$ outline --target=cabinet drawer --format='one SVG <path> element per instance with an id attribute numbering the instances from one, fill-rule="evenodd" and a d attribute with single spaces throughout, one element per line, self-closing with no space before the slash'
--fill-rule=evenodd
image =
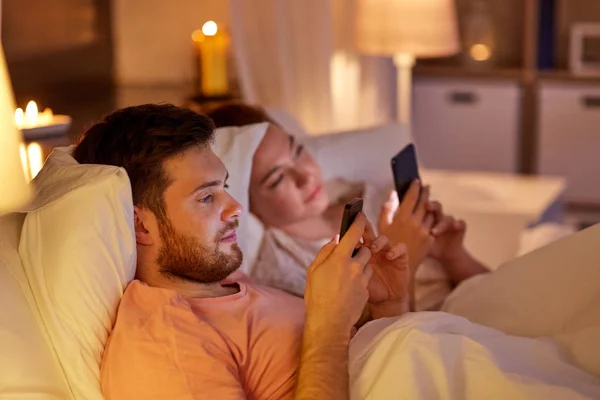
<path id="1" fill-rule="evenodd" d="M 507 172 L 515 172 L 517 167 L 520 91 L 518 84 L 511 82 L 466 81 L 451 79 L 428 79 L 415 79 L 413 97 L 413 133 L 422 164 L 429 168 L 461 170 L 473 170 Z"/>
<path id="2" fill-rule="evenodd" d="M 543 174 L 564 175 L 567 179 L 568 187 L 564 198 L 569 201 L 584 203 L 600 204 L 600 85 L 587 85 L 567 83 L 543 83 L 540 90 L 539 137 L 538 160 L 538 171 Z"/>

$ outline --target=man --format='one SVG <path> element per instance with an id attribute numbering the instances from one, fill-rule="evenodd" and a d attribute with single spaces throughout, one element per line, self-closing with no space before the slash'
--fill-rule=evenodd
<path id="1" fill-rule="evenodd" d="M 213 133 L 213 124 L 209 119 L 192 111 L 169 105 L 144 105 L 115 111 L 88 131 L 73 153 L 78 162 L 114 165 L 125 168 L 131 181 L 138 257 L 136 279 L 127 288 L 120 304 L 116 323 L 104 354 L 101 373 L 103 391 L 107 399 L 191 399 L 292 398 L 349 399 L 348 364 L 348 347 L 352 332 L 367 302 L 372 318 L 399 316 L 408 310 L 408 265 L 406 247 L 402 244 L 391 245 L 385 237 L 377 237 L 362 213 L 341 241 L 335 238 L 323 247 L 309 268 L 304 301 L 279 291 L 240 281 L 221 282 L 240 267 L 242 254 L 236 242 L 237 221 L 242 212 L 239 203 L 227 193 L 227 169 L 209 147 Z M 355 257 L 350 256 L 362 237 L 364 243 Z"/>

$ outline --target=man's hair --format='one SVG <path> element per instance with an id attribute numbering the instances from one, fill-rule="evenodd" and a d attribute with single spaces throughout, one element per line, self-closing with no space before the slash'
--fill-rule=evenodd
<path id="1" fill-rule="evenodd" d="M 263 108 L 257 106 L 253 106 L 239 102 L 232 102 L 230 103 L 222 104 L 206 111 L 205 114 L 212 119 L 216 127 L 217 128 L 231 126 L 237 127 L 254 124 L 266 122 L 277 125 L 267 114 Z"/>
<path id="2" fill-rule="evenodd" d="M 173 157 L 182 153 L 192 146 L 209 146 L 213 139 L 214 125 L 210 119 L 191 110 L 168 104 L 146 104 L 118 110 L 108 115 L 85 132 L 73 153 L 73 157 L 81 164 L 97 164 L 112 165 L 125 168 L 130 180 L 134 204 L 150 209 L 160 219 L 166 220 L 166 211 L 164 203 L 164 192 L 171 183 L 164 170 L 164 162 Z"/>

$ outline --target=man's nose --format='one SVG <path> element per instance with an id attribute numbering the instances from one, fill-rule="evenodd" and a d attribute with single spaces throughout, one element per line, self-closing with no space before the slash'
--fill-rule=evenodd
<path id="1" fill-rule="evenodd" d="M 243 212 L 243 208 L 241 204 L 234 198 L 229 194 L 227 194 L 229 198 L 228 199 L 228 203 L 223 212 L 222 217 L 222 221 L 229 221 L 234 220 L 240 217 Z"/>

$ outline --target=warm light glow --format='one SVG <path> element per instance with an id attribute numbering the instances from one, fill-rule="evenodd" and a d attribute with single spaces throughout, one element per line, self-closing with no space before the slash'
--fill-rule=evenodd
<path id="1" fill-rule="evenodd" d="M 36 177 L 42 167 L 43 162 L 42 149 L 38 143 L 34 142 L 27 146 L 27 154 L 29 167 L 29 171 L 32 179 Z"/>
<path id="2" fill-rule="evenodd" d="M 23 124 L 24 117 L 24 113 L 23 109 L 19 108 L 18 107 L 15 111 L 15 122 L 17 126 L 17 127 L 21 127 Z"/>
<path id="3" fill-rule="evenodd" d="M 24 143 L 21 143 L 20 148 L 20 153 L 21 161 L 26 181 L 29 181 L 36 177 L 43 165 L 42 149 L 39 143 L 33 142 L 26 146 Z"/>
<path id="4" fill-rule="evenodd" d="M 207 36 L 215 36 L 218 30 L 217 24 L 213 21 L 208 21 L 203 25 L 202 29 L 202 33 Z"/>
<path id="5" fill-rule="evenodd" d="M 27 123 L 35 125 L 37 121 L 38 117 L 38 109 L 37 105 L 35 101 L 30 101 L 27 105 L 25 112 L 25 119 Z"/>
<path id="6" fill-rule="evenodd" d="M 41 113 L 40 118 L 40 123 L 47 124 L 53 123 L 52 122 L 54 116 L 53 111 L 49 108 L 47 108 Z"/>
<path id="7" fill-rule="evenodd" d="M 17 108 L 14 115 L 16 124 L 19 129 L 28 129 L 43 126 L 52 125 L 54 121 L 54 116 L 53 112 L 50 108 L 46 108 L 42 113 L 39 113 L 37 104 L 33 101 L 30 101 L 27 106 L 25 112 L 20 108 Z"/>
<path id="8" fill-rule="evenodd" d="M 473 59 L 477 61 L 485 61 L 490 59 L 491 55 L 491 51 L 489 47 L 483 44 L 476 44 L 472 46 L 470 50 L 470 54 Z"/>
<path id="9" fill-rule="evenodd" d="M 26 181 L 29 182 L 31 178 L 30 177 L 29 166 L 26 147 L 24 143 L 20 143 L 20 154 L 22 166 Z"/>

